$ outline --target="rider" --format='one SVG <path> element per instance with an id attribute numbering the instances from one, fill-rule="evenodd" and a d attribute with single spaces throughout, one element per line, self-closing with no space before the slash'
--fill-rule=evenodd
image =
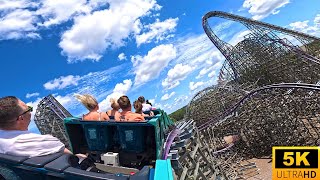
<path id="1" fill-rule="evenodd" d="M 0 153 L 19 156 L 24 156 L 31 157 L 47 155 L 59 152 L 72 153 L 67 149 L 66 149 L 64 144 L 56 138 L 50 135 L 42 135 L 33 133 L 28 131 L 28 127 L 30 123 L 31 119 L 31 113 L 34 109 L 30 106 L 28 106 L 22 101 L 14 96 L 8 96 L 0 98 Z"/>

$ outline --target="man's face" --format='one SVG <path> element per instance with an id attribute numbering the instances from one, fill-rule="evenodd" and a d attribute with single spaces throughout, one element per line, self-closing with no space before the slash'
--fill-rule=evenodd
<path id="1" fill-rule="evenodd" d="M 23 129 L 28 130 L 28 127 L 30 123 L 31 119 L 31 112 L 27 110 L 30 108 L 23 102 L 24 101 L 19 100 L 19 103 L 18 103 L 22 110 L 20 114 L 23 114 L 18 117 L 19 121 L 19 126 Z M 29 112 L 26 112 L 27 111 Z"/>

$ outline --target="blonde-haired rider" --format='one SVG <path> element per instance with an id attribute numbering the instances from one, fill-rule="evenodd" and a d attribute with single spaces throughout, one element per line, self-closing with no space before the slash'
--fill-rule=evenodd
<path id="1" fill-rule="evenodd" d="M 102 121 L 109 120 L 109 116 L 104 112 L 98 112 L 99 108 L 98 102 L 97 101 L 92 95 L 86 94 L 83 95 L 77 94 L 75 96 L 89 111 L 88 113 L 83 115 L 82 118 L 83 120 L 94 121 Z"/>

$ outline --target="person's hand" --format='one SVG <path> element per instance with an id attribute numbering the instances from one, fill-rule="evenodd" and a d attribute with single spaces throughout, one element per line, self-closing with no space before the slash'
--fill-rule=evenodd
<path id="1" fill-rule="evenodd" d="M 75 154 L 77 157 L 85 159 L 83 158 L 87 158 L 87 155 L 83 154 Z"/>

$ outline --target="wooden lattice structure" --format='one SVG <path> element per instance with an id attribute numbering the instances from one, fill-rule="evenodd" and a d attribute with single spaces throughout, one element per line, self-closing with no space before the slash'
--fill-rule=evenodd
<path id="1" fill-rule="evenodd" d="M 50 134 L 54 136 L 64 143 L 68 149 L 70 147 L 69 143 L 65 130 L 63 122 L 64 118 L 68 117 L 72 117 L 72 115 L 55 99 L 52 95 L 48 95 L 48 96 L 42 99 L 39 103 L 37 107 L 34 119 L 36 125 L 41 133 L 42 134 Z"/>
<path id="2" fill-rule="evenodd" d="M 207 159 L 212 163 L 218 176 L 223 179 L 271 179 L 271 170 L 266 171 L 264 166 L 271 167 L 271 163 L 264 159 L 271 160 L 271 151 L 273 146 L 320 146 L 320 59 L 319 61 L 320 39 L 316 37 L 273 25 L 222 12 L 214 11 L 206 14 L 203 18 L 204 29 L 209 38 L 220 51 L 226 59 L 220 71 L 218 83 L 197 93 L 188 105 L 186 113 L 185 120 L 192 120 L 196 123 L 200 147 L 210 149 Z M 251 32 L 240 42 L 233 46 L 219 39 L 210 27 L 207 19 L 212 17 L 217 17 L 235 21 L 244 25 Z M 281 34 L 290 36 L 303 45 L 297 46 L 285 38 L 281 38 Z M 240 140 L 230 144 L 226 143 L 225 138 L 229 136 L 237 136 Z M 202 177 L 198 176 L 194 179 L 213 179 L 213 176 Z M 188 172 L 186 177 L 193 177 L 193 173 Z M 198 166 L 191 165 L 188 170 L 194 169 Z"/>

